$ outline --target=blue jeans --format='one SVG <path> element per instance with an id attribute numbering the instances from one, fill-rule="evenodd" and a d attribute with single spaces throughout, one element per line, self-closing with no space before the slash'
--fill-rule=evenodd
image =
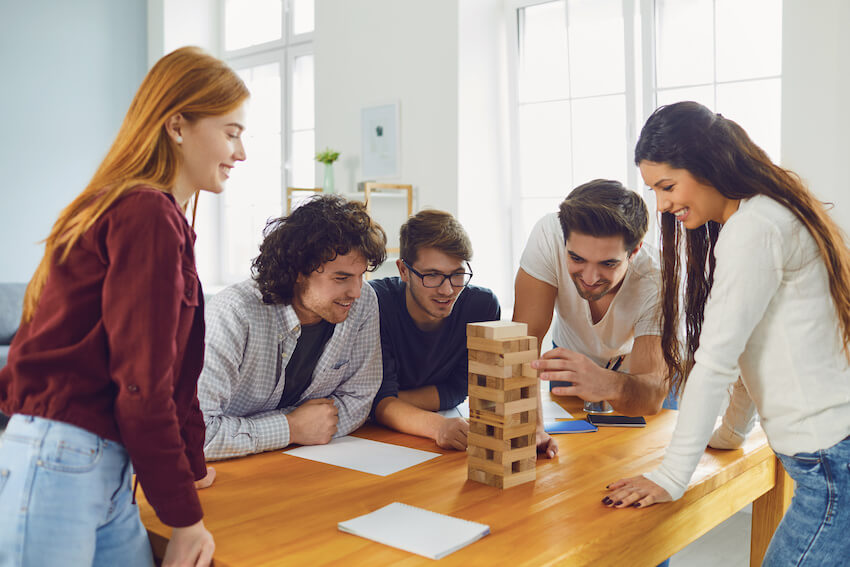
<path id="1" fill-rule="evenodd" d="M 153 559 L 147 535 L 139 517 L 138 507 L 132 502 L 132 469 L 128 454 L 122 445 L 99 437 L 83 429 L 57 421 L 14 414 L 0 440 L 0 567 L 21 567 L 54 565 L 91 566 L 152 567 Z"/>
<path id="2" fill-rule="evenodd" d="M 795 489 L 791 504 L 779 525 L 768 547 L 763 565 L 768 567 L 791 566 L 834 566 L 850 564 L 850 436 L 830 448 L 812 453 L 801 453 L 791 456 L 777 454 L 785 469 L 795 482 Z"/>

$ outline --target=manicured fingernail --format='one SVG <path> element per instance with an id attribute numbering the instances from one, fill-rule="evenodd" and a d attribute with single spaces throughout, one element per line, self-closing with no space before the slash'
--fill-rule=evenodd
<path id="1" fill-rule="evenodd" d="M 622 501 L 618 501 L 613 505 L 618 506 L 620 506 L 622 503 Z"/>
<path id="2" fill-rule="evenodd" d="M 609 497 L 606 496 L 602 501 L 603 504 L 609 505 L 613 502 L 612 501 Z"/>
<path id="3" fill-rule="evenodd" d="M 641 506 L 640 502 L 635 502 L 630 506 L 638 508 L 641 507 Z"/>
<path id="4" fill-rule="evenodd" d="M 606 485 L 606 487 L 604 488 L 609 489 L 610 485 Z"/>

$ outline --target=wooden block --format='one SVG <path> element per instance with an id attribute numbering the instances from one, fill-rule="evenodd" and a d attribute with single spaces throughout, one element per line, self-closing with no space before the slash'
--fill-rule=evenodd
<path id="1" fill-rule="evenodd" d="M 498 416 L 508 416 L 515 414 L 537 409 L 537 402 L 536 397 L 528 397 L 513 401 L 496 401 L 489 399 L 483 399 L 478 397 L 470 396 L 469 400 L 470 418 L 473 411 L 477 411 L 490 412 Z M 537 393 L 532 389 L 528 389 L 529 393 Z M 495 393 L 500 391 L 492 391 Z"/>
<path id="2" fill-rule="evenodd" d="M 478 421 L 496 427 L 505 428 L 509 428 L 531 424 L 532 425 L 536 424 L 536 409 L 513 414 L 507 416 L 484 410 L 476 410 L 471 408 L 469 422 Z"/>
<path id="3" fill-rule="evenodd" d="M 502 367 L 515 365 L 530 362 L 537 359 L 538 355 L 536 350 L 529 350 L 516 352 L 500 353 L 495 353 L 484 351 L 470 350 L 468 356 L 469 361 L 473 361 L 488 365 Z"/>
<path id="4" fill-rule="evenodd" d="M 493 435 L 484 435 L 471 431 L 468 433 L 468 447 L 477 447 L 503 453 L 531 447 L 536 447 L 536 432 L 527 433 L 511 438 L 498 439 Z"/>
<path id="5" fill-rule="evenodd" d="M 502 478 L 501 486 L 497 486 L 502 489 L 507 489 L 519 485 L 534 481 L 536 478 L 536 469 L 532 469 L 520 473 L 516 473 Z"/>
<path id="6" fill-rule="evenodd" d="M 506 468 L 510 466 L 512 471 L 514 467 L 514 463 L 520 463 L 515 468 L 523 471 L 528 469 L 527 461 L 536 459 L 536 446 L 532 446 L 502 451 L 494 450 L 486 447 L 474 446 L 470 445 L 467 451 L 468 455 L 477 459 L 482 459 Z"/>
<path id="7" fill-rule="evenodd" d="M 521 400 L 527 398 L 528 396 L 523 389 L 511 389 L 507 390 L 496 388 L 491 388 L 479 386 L 475 384 L 469 384 L 468 387 L 469 400 L 475 399 L 499 403 L 504 403 Z M 475 405 L 476 409 L 490 409 L 482 406 Z"/>
<path id="8" fill-rule="evenodd" d="M 469 467 L 468 472 L 468 479 L 497 488 L 502 488 L 503 484 L 503 477 L 489 474 L 484 471 L 480 471 Z"/>
<path id="9" fill-rule="evenodd" d="M 478 337 L 490 339 L 495 339 L 519 337 L 524 337 L 528 335 L 527 324 L 508 321 L 493 321 L 489 322 L 471 323 L 467 324 L 467 337 Z"/>
<path id="10" fill-rule="evenodd" d="M 530 363 L 525 363 L 522 365 L 521 376 L 531 378 L 538 378 L 538 373 L 537 369 L 532 368 Z"/>
<path id="11" fill-rule="evenodd" d="M 503 475 L 511 474 L 511 463 L 503 464 L 497 463 L 484 459 L 468 455 L 467 458 L 469 468 L 484 471 L 492 474 Z"/>
<path id="12" fill-rule="evenodd" d="M 536 445 L 532 455 L 520 460 L 512 462 L 512 472 L 515 474 L 519 472 L 533 471 L 536 467 Z"/>
<path id="13" fill-rule="evenodd" d="M 468 450 L 474 447 L 502 452 L 511 450 L 511 440 L 509 439 L 504 440 L 485 435 L 481 435 L 470 431 L 468 434 Z"/>
<path id="14" fill-rule="evenodd" d="M 467 337 L 467 349 L 488 352 L 499 354 L 532 350 L 537 350 L 537 341 L 536 337 L 528 336 L 523 337 L 518 337 L 499 339 L 488 339 L 480 337 Z"/>
<path id="15" fill-rule="evenodd" d="M 533 482 L 536 478 L 536 470 L 534 470 L 508 475 L 498 475 L 489 473 L 471 468 L 468 470 L 468 479 L 500 489 L 506 489 L 529 482 Z"/>
<path id="16" fill-rule="evenodd" d="M 489 425 L 478 421 L 470 421 L 470 432 L 478 435 L 491 437 L 497 440 L 502 440 L 509 441 L 512 439 L 529 435 L 534 435 L 536 431 L 536 414 L 530 423 L 519 424 L 506 427 Z"/>
<path id="17" fill-rule="evenodd" d="M 522 376 L 522 365 L 518 364 L 509 366 L 498 366 L 486 364 L 472 360 L 469 360 L 468 365 L 468 370 L 470 373 L 481 374 L 488 376 L 507 378 L 514 376 Z"/>
<path id="18" fill-rule="evenodd" d="M 500 389 L 483 387 L 475 385 L 468 385 L 469 401 L 470 404 L 474 404 L 473 400 L 480 400 L 503 403 L 506 401 L 506 392 Z M 476 409 L 487 409 L 477 405 L 475 405 Z"/>
<path id="19" fill-rule="evenodd" d="M 537 386 L 538 382 L 536 378 L 514 377 L 506 378 L 487 376 L 479 374 L 470 373 L 468 376 L 468 386 L 477 386 L 508 391 L 515 390 L 528 387 L 533 388 Z"/>

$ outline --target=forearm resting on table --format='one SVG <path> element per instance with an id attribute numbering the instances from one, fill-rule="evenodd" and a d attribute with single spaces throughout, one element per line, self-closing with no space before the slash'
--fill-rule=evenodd
<path id="1" fill-rule="evenodd" d="M 419 388 L 399 391 L 398 395 L 398 399 L 418 408 L 430 411 L 436 411 L 440 409 L 440 398 L 436 386 L 431 385 Z"/>
<path id="2" fill-rule="evenodd" d="M 635 416 L 642 415 L 653 415 L 659 412 L 668 392 L 667 382 L 662 377 L 655 373 L 645 374 L 633 374 L 619 373 L 620 386 L 616 391 L 616 395 L 607 400 L 618 413 Z"/>
<path id="3" fill-rule="evenodd" d="M 433 439 L 437 438 L 438 432 L 444 418 L 440 415 L 432 411 L 424 410 L 401 399 L 390 396 L 380 400 L 375 410 L 375 416 L 378 422 L 388 427 L 401 432 Z"/>

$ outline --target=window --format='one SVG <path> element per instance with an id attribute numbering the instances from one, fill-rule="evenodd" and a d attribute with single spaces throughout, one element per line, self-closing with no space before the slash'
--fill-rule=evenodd
<path id="1" fill-rule="evenodd" d="M 515 233 L 519 236 L 515 253 L 519 254 L 535 222 L 547 212 L 552 212 L 573 187 L 599 177 L 627 180 L 627 132 L 626 59 L 624 47 L 624 20 L 621 0 L 568 0 L 519 7 L 517 11 L 518 67 L 517 123 L 519 138 L 519 194 Z"/>
<path id="2" fill-rule="evenodd" d="M 312 187 L 315 183 L 314 142 L 314 84 L 312 38 L 314 15 L 314 0 L 223 0 L 222 42 L 224 59 L 243 79 L 252 93 L 248 108 L 248 128 L 243 136 L 248 160 L 234 168 L 226 190 L 216 201 L 218 208 L 211 222 L 199 223 L 199 231 L 210 231 L 198 239 L 198 262 L 202 280 L 213 283 L 212 289 L 239 281 L 250 276 L 250 262 L 257 254 L 267 220 L 282 215 L 285 207 L 285 187 L 290 186 Z"/>
<path id="3" fill-rule="evenodd" d="M 633 150 L 641 125 L 656 106 L 682 100 L 695 100 L 740 123 L 774 160 L 779 159 L 781 75 L 781 0 L 560 0 L 545 2 L 516 0 L 509 7 L 509 24 L 516 49 L 512 63 L 512 125 L 518 137 L 513 161 L 519 166 L 513 206 L 514 260 L 515 266 L 534 223 L 546 213 L 557 211 L 557 206 L 575 186 L 596 178 L 615 178 L 636 191 L 644 186 L 633 164 Z M 644 191 L 649 207 L 654 211 L 654 196 Z M 655 241 L 654 226 L 647 238 Z"/>

